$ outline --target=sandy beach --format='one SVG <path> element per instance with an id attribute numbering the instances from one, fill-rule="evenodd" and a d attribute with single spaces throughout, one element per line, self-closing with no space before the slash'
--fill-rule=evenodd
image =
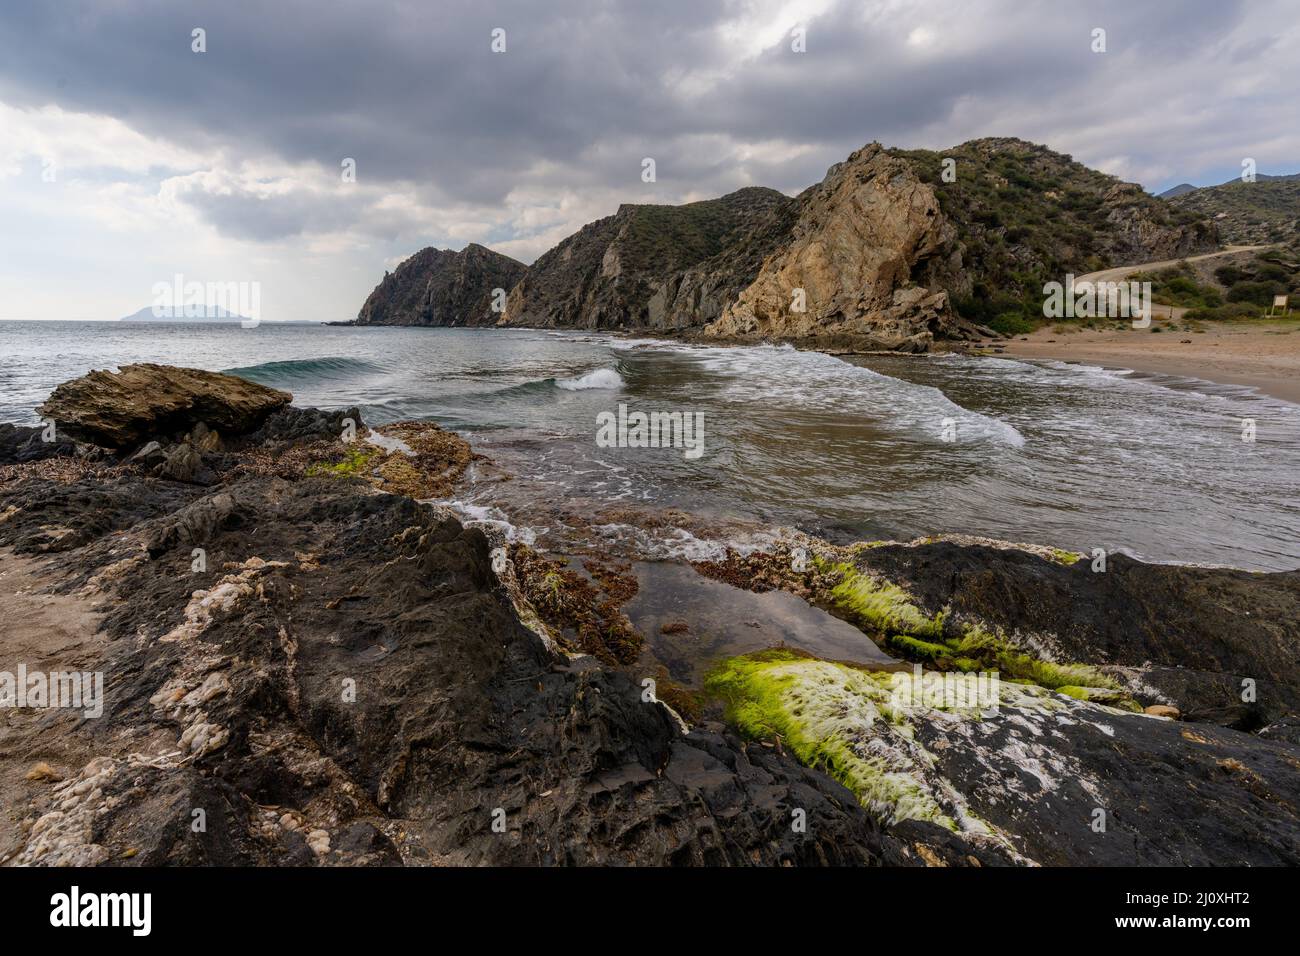
<path id="1" fill-rule="evenodd" d="M 1049 327 L 999 343 L 1008 356 L 1076 362 L 1197 378 L 1215 382 L 1252 386 L 1267 395 L 1300 404 L 1300 316 L 1283 320 L 1204 324 L 1203 331 L 1183 332 L 1167 328 L 1157 335 L 1148 330 L 1091 330 L 1060 332 Z"/>

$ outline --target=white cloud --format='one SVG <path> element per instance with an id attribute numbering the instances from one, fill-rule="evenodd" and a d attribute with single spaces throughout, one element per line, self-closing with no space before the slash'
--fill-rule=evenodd
<path id="1" fill-rule="evenodd" d="M 56 179 L 81 175 L 100 169 L 127 174 L 145 174 L 154 169 L 192 168 L 209 160 L 176 143 L 156 140 L 140 134 L 121 120 L 113 117 L 67 111 L 54 105 L 25 110 L 0 101 L 0 127 L 5 133 L 0 142 L 0 175 L 18 176 L 28 160 L 51 161 L 56 171 Z"/>

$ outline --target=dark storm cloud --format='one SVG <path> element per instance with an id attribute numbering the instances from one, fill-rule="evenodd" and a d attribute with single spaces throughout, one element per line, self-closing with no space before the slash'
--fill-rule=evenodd
<path id="1" fill-rule="evenodd" d="M 539 5 L 534 3 L 401 4 L 385 12 L 372 4 L 227 2 L 194 6 L 157 1 L 70 5 L 83 13 L 69 16 L 62 4 L 5 5 L 0 46 L 0 97 L 19 105 L 57 102 L 61 107 L 118 116 L 149 135 L 274 153 L 292 161 L 317 161 L 334 167 L 342 157 L 355 157 L 365 176 L 423 181 L 456 198 L 491 200 L 510 188 L 509 174 L 541 159 L 572 161 L 594 138 L 639 126 L 641 118 L 666 108 L 655 87 L 662 67 L 674 61 L 699 61 L 711 52 L 702 35 L 722 7 L 696 0 L 627 7 L 616 14 L 602 4 Z M 497 26 L 507 30 L 508 53 L 490 52 L 490 31 Z M 207 53 L 191 53 L 190 31 L 197 26 L 207 30 Z"/>
<path id="2" fill-rule="evenodd" d="M 399 184 L 426 203 L 495 205 L 522 182 L 576 188 L 636 188 L 642 155 L 655 156 L 666 195 L 724 191 L 750 180 L 793 191 L 819 178 L 828 165 L 872 138 L 902 145 L 948 146 L 951 141 L 917 142 L 961 128 L 963 103 L 997 118 L 998 126 L 972 135 L 1036 135 L 1019 120 L 1055 103 L 1062 117 L 1074 110 L 1159 108 L 1159 104 L 1124 102 L 1124 92 L 1139 70 L 1183 69 L 1194 82 L 1196 58 L 1215 48 L 1245 13 L 1241 2 L 988 3 L 984 17 L 970 13 L 978 4 L 901 5 L 842 2 L 807 21 L 808 53 L 793 54 L 781 23 L 771 46 L 742 56 L 718 28 L 738 22 L 759 26 L 747 4 L 705 0 L 657 0 L 653 3 L 533 2 L 414 3 L 242 2 L 179 4 L 165 0 L 122 0 L 112 3 L 8 3 L 0 9 L 0 100 L 18 106 L 60 105 L 63 109 L 111 115 L 152 137 L 241 158 L 270 158 L 336 170 L 344 157 L 355 158 L 362 185 Z M 214 193 L 196 187 L 178 194 L 225 234 L 267 239 L 340 228 L 365 217 L 364 202 L 303 190 L 270 197 L 235 188 Z M 1100 130 L 1089 143 L 1102 155 L 1129 144 Z M 1091 29 L 1106 28 L 1110 53 L 1099 57 L 1089 50 Z M 792 159 L 760 148 L 777 141 L 804 149 Z M 191 53 L 191 29 L 206 29 L 207 53 Z M 505 28 L 508 52 L 490 52 L 491 30 Z M 749 144 L 759 147 L 742 163 L 732 150 Z M 1205 96 L 1213 96 L 1213 77 L 1203 76 Z"/>

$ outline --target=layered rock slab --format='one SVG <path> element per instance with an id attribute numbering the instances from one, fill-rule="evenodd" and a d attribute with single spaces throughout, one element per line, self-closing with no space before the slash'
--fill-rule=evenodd
<path id="1" fill-rule="evenodd" d="M 129 449 L 160 436 L 189 432 L 198 422 L 218 431 L 238 434 L 255 430 L 272 412 L 291 403 L 291 394 L 223 373 L 146 363 L 126 365 L 117 372 L 98 370 L 58 386 L 37 412 L 43 417 L 53 421 L 61 434 L 110 449 Z"/>

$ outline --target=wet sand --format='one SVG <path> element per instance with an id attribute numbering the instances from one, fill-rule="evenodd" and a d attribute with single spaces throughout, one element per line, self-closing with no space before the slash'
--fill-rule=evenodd
<path id="1" fill-rule="evenodd" d="M 1059 332 L 1047 326 L 1029 335 L 998 343 L 1009 357 L 1051 359 L 1197 378 L 1220 383 L 1252 386 L 1267 395 L 1300 405 L 1300 315 L 1283 320 L 1230 323 L 1204 323 L 1201 332 L 1183 332 L 1167 328 L 1154 334 L 1148 330 L 1091 330 Z"/>
<path id="2" fill-rule="evenodd" d="M 0 551 L 0 659 L 0 671 L 16 672 L 19 664 L 26 664 L 30 671 L 76 670 L 95 666 L 106 640 L 97 630 L 102 616 L 90 597 L 80 594 L 53 594 L 43 591 L 52 580 L 39 559 L 15 555 L 6 548 Z M 92 757 L 89 734 L 73 732 L 79 722 L 67 712 L 40 708 L 0 707 L 0 866 L 19 849 L 27 837 L 20 825 L 35 797 L 59 780 L 74 774 Z M 36 769 L 43 763 L 56 775 L 50 778 Z"/>

